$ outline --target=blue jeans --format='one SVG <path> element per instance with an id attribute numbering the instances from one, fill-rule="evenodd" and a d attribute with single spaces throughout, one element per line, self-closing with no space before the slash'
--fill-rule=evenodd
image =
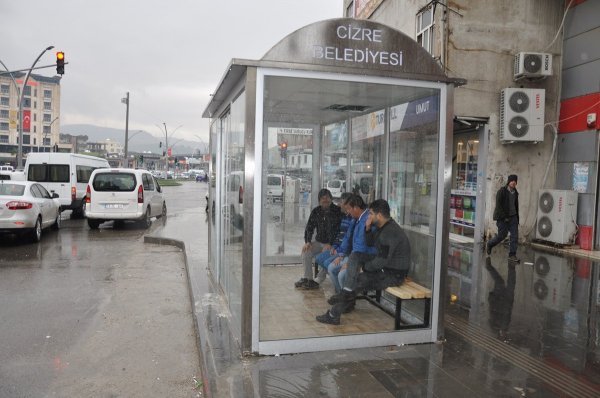
<path id="1" fill-rule="evenodd" d="M 509 218 L 508 222 L 503 219 L 497 220 L 498 233 L 488 242 L 488 246 L 490 249 L 492 248 L 504 240 L 510 232 L 509 256 L 514 256 L 516 255 L 518 239 L 518 219 L 516 215 Z"/>
<path id="2" fill-rule="evenodd" d="M 334 259 L 327 264 L 327 270 L 330 276 L 330 278 L 334 286 L 336 293 L 340 293 L 345 279 L 347 270 L 345 269 L 342 270 L 342 266 L 347 263 L 349 257 L 344 257 L 339 264 L 333 264 L 332 262 Z"/>
<path id="3" fill-rule="evenodd" d="M 326 270 L 327 270 L 330 262 L 334 260 L 337 256 L 330 253 L 330 249 L 322 252 L 315 257 L 315 261 L 318 265 Z"/>

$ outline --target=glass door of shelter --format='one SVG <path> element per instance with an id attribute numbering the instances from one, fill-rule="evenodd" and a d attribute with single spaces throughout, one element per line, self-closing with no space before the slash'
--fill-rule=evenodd
<path id="1" fill-rule="evenodd" d="M 366 300 L 357 302 L 357 310 L 343 316 L 342 325 L 333 327 L 316 322 L 315 316 L 328 310 L 327 298 L 334 293 L 333 286 L 327 279 L 317 290 L 295 290 L 294 283 L 305 273 L 299 257 L 304 240 L 304 231 L 310 210 L 318 204 L 313 196 L 306 206 L 302 189 L 304 178 L 296 159 L 309 152 L 314 155 L 309 175 L 319 169 L 322 179 L 319 186 L 352 190 L 368 202 L 380 198 L 389 200 L 394 220 L 406 231 L 412 250 L 411 278 L 433 291 L 431 317 L 436 318 L 441 253 L 443 170 L 440 165 L 445 139 L 445 116 L 440 113 L 446 93 L 444 84 L 371 77 L 268 69 L 259 68 L 257 83 L 257 129 L 263 133 L 255 137 L 262 150 L 260 167 L 263 184 L 256 182 L 255 191 L 262 193 L 254 200 L 255 210 L 255 239 L 261 242 L 261 252 L 254 255 L 253 312 L 253 349 L 266 354 L 331 349 L 340 346 L 364 346 L 431 341 L 438 326 L 399 332 L 394 329 L 394 319 Z M 408 309 L 415 318 L 424 317 L 423 302 Z"/>

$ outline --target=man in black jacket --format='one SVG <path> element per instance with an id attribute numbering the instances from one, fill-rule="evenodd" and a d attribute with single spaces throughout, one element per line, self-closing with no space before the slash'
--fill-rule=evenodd
<path id="1" fill-rule="evenodd" d="M 346 283 L 341 293 L 334 296 L 335 300 L 327 301 L 334 306 L 324 314 L 316 317 L 317 321 L 328 324 L 340 325 L 340 315 L 353 307 L 357 292 L 368 290 L 382 290 L 388 287 L 400 285 L 408 274 L 411 262 L 411 250 L 410 243 L 404 231 L 390 216 L 390 208 L 388 202 L 382 199 L 377 199 L 369 205 L 369 216 L 365 227 L 367 244 L 377 249 L 377 256 L 362 264 L 363 272 L 358 274 L 354 290 L 349 290 L 348 286 L 352 286 L 352 283 Z M 372 228 L 373 224 L 377 229 Z"/>
<path id="2" fill-rule="evenodd" d="M 516 263 L 521 262 L 516 256 L 518 237 L 519 214 L 518 193 L 516 188 L 518 177 L 513 174 L 508 176 L 507 184 L 499 189 L 496 195 L 496 203 L 493 218 L 497 222 L 498 232 L 492 239 L 488 241 L 486 248 L 487 256 L 491 255 L 493 247 L 503 241 L 510 231 L 509 260 Z"/>
<path id="3" fill-rule="evenodd" d="M 299 281 L 295 282 L 295 287 L 306 290 L 318 289 L 319 285 L 312 277 L 312 259 L 325 248 L 334 244 L 338 234 L 343 214 L 340 207 L 333 203 L 331 192 L 327 189 L 321 189 L 318 194 L 319 205 L 312 210 L 306 225 L 304 236 L 305 243 L 302 249 L 302 257 L 304 268 L 304 275 Z M 312 240 L 315 229 L 316 233 L 315 241 Z"/>

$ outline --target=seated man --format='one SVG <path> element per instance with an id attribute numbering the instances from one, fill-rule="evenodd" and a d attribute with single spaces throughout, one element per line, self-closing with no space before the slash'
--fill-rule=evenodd
<path id="1" fill-rule="evenodd" d="M 349 261 L 348 274 L 341 293 L 330 298 L 328 302 L 334 306 L 324 314 L 316 317 L 319 322 L 328 324 L 339 325 L 341 314 L 354 305 L 357 291 L 372 290 L 382 290 L 388 287 L 401 284 L 408 273 L 411 261 L 411 250 L 409 241 L 404 231 L 390 216 L 389 204 L 384 199 L 377 199 L 369 207 L 369 217 L 365 225 L 367 244 L 374 244 L 377 250 L 377 256 L 367 261 L 361 262 L 364 273 L 353 275 L 352 265 L 352 254 Z M 373 224 L 377 227 L 376 231 L 371 230 Z"/>
<path id="2" fill-rule="evenodd" d="M 302 257 L 304 268 L 304 276 L 295 283 L 295 287 L 307 290 L 312 289 L 317 289 L 320 284 L 312 279 L 312 259 L 318 254 L 322 252 L 326 245 L 330 246 L 334 243 L 338 233 L 342 216 L 341 208 L 334 204 L 333 205 L 331 192 L 326 189 L 321 189 L 318 194 L 319 205 L 312 210 L 306 225 L 304 237 L 305 243 L 302 249 Z M 312 240 L 315 229 L 316 233 L 315 241 Z"/>
<path id="3" fill-rule="evenodd" d="M 341 221 L 338 235 L 333 245 L 326 245 L 321 253 L 315 257 L 315 261 L 319 268 L 319 272 L 317 276 L 317 282 L 322 284 L 328 272 L 328 267 L 331 262 L 340 255 L 344 255 L 350 249 L 351 230 L 354 226 L 354 220 L 347 210 L 346 203 L 349 198 L 352 194 L 344 192 L 341 196 L 341 209 L 344 215 Z M 336 282 L 334 280 L 334 287 Z"/>
<path id="4" fill-rule="evenodd" d="M 343 267 L 344 271 L 343 275 L 349 275 L 352 280 L 355 280 L 355 275 L 360 269 L 361 264 L 375 257 L 377 252 L 375 248 L 367 245 L 365 234 L 365 228 L 368 218 L 368 211 L 364 202 L 361 196 L 353 194 L 345 203 L 348 212 L 356 220 L 351 232 L 350 246 L 348 250 L 340 250 L 338 257 L 333 260 L 327 268 L 331 268 L 332 280 L 338 294 L 341 290 L 342 283 L 336 286 L 335 279 L 335 275 L 340 273 Z M 354 307 L 350 306 L 346 308 L 347 312 L 351 311 Z"/>

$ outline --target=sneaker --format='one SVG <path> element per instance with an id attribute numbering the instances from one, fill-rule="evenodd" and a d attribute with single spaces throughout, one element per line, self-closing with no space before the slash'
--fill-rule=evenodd
<path id="1" fill-rule="evenodd" d="M 302 289 L 307 290 L 314 290 L 319 288 L 319 283 L 318 283 L 313 280 L 306 280 L 306 282 L 302 285 Z"/>
<path id="2" fill-rule="evenodd" d="M 294 283 L 295 288 L 302 288 L 303 286 L 308 280 L 307 278 L 302 278 L 296 282 L 295 281 L 295 285 Z"/>
<path id="3" fill-rule="evenodd" d="M 321 268 L 320 269 L 316 278 L 316 282 L 320 284 L 323 283 L 326 278 L 327 274 L 327 272 L 325 269 Z"/>
<path id="4" fill-rule="evenodd" d="M 520 259 L 515 256 L 516 255 L 512 255 L 510 256 L 509 256 L 508 260 L 511 262 L 516 263 L 520 263 Z"/>
<path id="5" fill-rule="evenodd" d="M 486 243 L 486 253 L 489 257 L 490 256 L 492 252 L 492 248 L 489 246 L 490 245 Z"/>
<path id="6" fill-rule="evenodd" d="M 333 317 L 328 310 L 326 313 L 322 315 L 316 316 L 317 321 L 325 324 L 340 325 L 340 317 Z"/>

